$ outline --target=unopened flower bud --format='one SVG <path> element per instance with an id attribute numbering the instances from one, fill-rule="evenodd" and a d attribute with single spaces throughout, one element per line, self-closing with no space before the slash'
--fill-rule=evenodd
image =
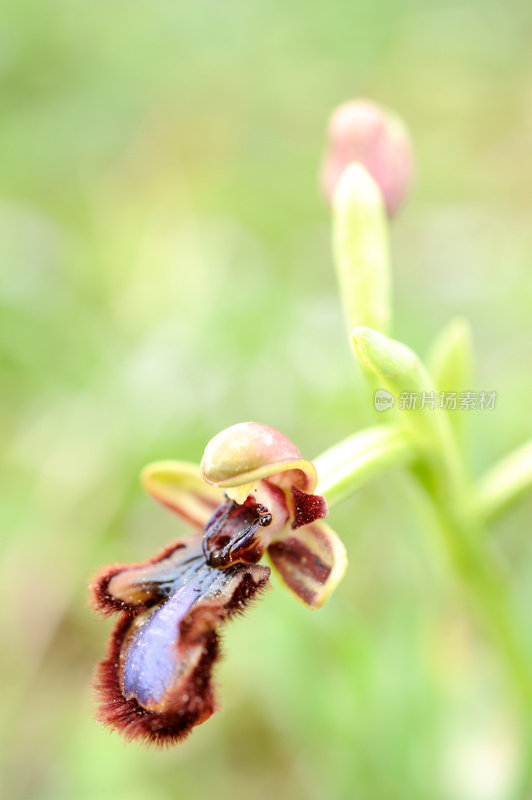
<path id="1" fill-rule="evenodd" d="M 344 103 L 335 109 L 330 118 L 328 128 L 328 144 L 321 170 L 321 185 L 326 196 L 331 202 L 336 185 L 345 168 L 352 162 L 359 162 L 364 166 L 379 186 L 389 216 L 393 216 L 401 204 L 409 188 L 412 179 L 413 163 L 410 137 L 404 123 L 397 115 L 373 102 L 366 100 L 352 100 Z"/>

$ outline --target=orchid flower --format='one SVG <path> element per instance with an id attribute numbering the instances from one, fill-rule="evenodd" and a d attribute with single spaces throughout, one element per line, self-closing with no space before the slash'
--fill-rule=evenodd
<path id="1" fill-rule="evenodd" d="M 346 567 L 346 551 L 340 539 L 322 520 L 328 514 L 325 498 L 314 494 L 317 484 L 316 468 L 302 458 L 295 445 L 280 432 L 264 424 L 249 422 L 232 426 L 218 434 L 208 443 L 200 466 L 186 462 L 164 461 L 148 465 L 142 472 L 142 484 L 153 497 L 193 526 L 198 533 L 175 542 L 149 561 L 139 565 L 123 565 L 105 568 L 92 584 L 93 604 L 105 614 L 120 612 L 105 659 L 99 665 L 96 682 L 101 699 L 99 718 L 128 737 L 163 743 L 177 742 L 212 714 L 216 706 L 210 676 L 219 651 L 218 630 L 223 621 L 244 610 L 249 601 L 268 586 L 270 568 L 257 564 L 266 553 L 282 584 L 308 608 L 320 607 L 340 580 Z"/>

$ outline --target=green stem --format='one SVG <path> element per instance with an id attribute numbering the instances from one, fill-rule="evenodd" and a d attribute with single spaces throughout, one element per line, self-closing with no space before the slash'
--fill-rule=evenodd
<path id="1" fill-rule="evenodd" d="M 523 749 L 521 757 L 521 762 L 522 766 L 514 789 L 509 796 L 514 800 L 529 800 L 532 796 L 532 720 L 529 716 L 524 719 L 523 742 Z"/>
<path id="2" fill-rule="evenodd" d="M 496 464 L 481 478 L 477 486 L 475 501 L 475 511 L 485 522 L 490 521 L 514 502 L 526 491 L 532 489 L 532 441 L 529 441 Z"/>
<path id="3" fill-rule="evenodd" d="M 478 535 L 478 522 L 472 519 L 466 520 L 454 511 L 452 505 L 436 498 L 434 505 L 446 546 L 455 569 L 461 578 L 474 604 L 483 616 L 498 644 L 512 678 L 512 682 L 521 702 L 528 710 L 532 710 L 532 666 L 530 649 L 520 630 L 513 613 L 508 585 L 495 561 Z"/>
<path id="4" fill-rule="evenodd" d="M 492 637 L 497 644 L 519 707 L 524 728 L 521 774 L 515 787 L 509 796 L 514 800 L 525 800 L 531 797 L 532 783 L 532 769 L 530 759 L 532 751 L 532 662 L 530 648 L 513 612 L 508 585 L 497 564 L 486 547 L 487 543 L 480 535 L 478 519 L 468 521 L 450 512 L 450 507 L 432 497 L 434 508 L 447 550 L 456 572 L 460 577 L 472 603 L 491 631 Z"/>
<path id="5" fill-rule="evenodd" d="M 314 461 L 319 477 L 317 492 L 325 497 L 330 508 L 338 504 L 373 479 L 389 469 L 411 463 L 415 456 L 415 449 L 407 432 L 399 426 L 381 426 L 360 431 L 318 456 Z"/>

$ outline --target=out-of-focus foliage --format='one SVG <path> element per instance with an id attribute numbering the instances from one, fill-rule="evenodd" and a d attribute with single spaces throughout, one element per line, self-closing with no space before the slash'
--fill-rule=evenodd
<path id="1" fill-rule="evenodd" d="M 332 1 L 328 2 L 124 0 L 4 0 L 0 8 L 0 167 L 1 441 L 2 747 L 7 797 L 31 800 L 239 797 L 318 800 L 500 800 L 519 769 L 519 730 L 496 656 L 470 614 L 405 480 L 398 474 L 377 482 L 335 511 L 331 520 L 346 542 L 351 568 L 327 608 L 312 614 L 275 590 L 226 634 L 226 657 L 219 670 L 223 710 L 180 747 L 162 753 L 127 744 L 98 725 L 91 716 L 90 670 L 103 651 L 106 627 L 86 607 L 87 578 L 102 562 L 143 560 L 185 529 L 142 495 L 136 478 L 142 464 L 161 457 L 198 460 L 208 438 L 231 423 L 254 418 L 283 430 L 309 458 L 373 419 L 361 380 L 351 364 L 330 257 L 328 213 L 315 188 L 326 118 L 334 105 L 351 96 L 370 96 L 398 110 L 410 126 L 418 154 L 418 187 L 392 230 L 397 335 L 421 351 L 451 315 L 466 313 L 473 323 L 478 362 L 474 390 L 498 390 L 498 409 L 471 415 L 473 472 L 530 436 L 532 177 L 531 11 L 529 2 Z M 502 560 L 512 564 L 522 608 L 530 607 L 530 498 L 495 529 Z"/>

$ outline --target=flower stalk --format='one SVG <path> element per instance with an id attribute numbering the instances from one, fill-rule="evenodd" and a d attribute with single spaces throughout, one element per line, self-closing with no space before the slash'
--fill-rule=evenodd
<path id="1" fill-rule="evenodd" d="M 343 304 L 354 353 L 368 377 L 368 385 L 373 394 L 376 384 L 394 398 L 413 393 L 429 400 L 422 408 L 400 407 L 387 411 L 394 425 L 357 433 L 316 459 L 321 489 L 332 503 L 340 501 L 391 466 L 405 466 L 421 485 L 429 501 L 451 564 L 476 610 L 481 614 L 508 669 L 509 678 L 526 710 L 532 709 L 532 652 L 517 623 L 508 583 L 481 532 L 485 524 L 501 512 L 532 486 L 532 444 L 525 445 L 487 473 L 475 487 L 470 481 L 459 439 L 462 434 L 463 414 L 439 407 L 438 392 L 452 389 L 457 393 L 466 389 L 472 373 L 472 351 L 469 325 L 463 320 L 452 321 L 433 346 L 428 369 L 408 346 L 385 336 L 391 319 L 387 221 L 371 190 L 378 190 L 359 163 L 347 167 L 337 186 L 333 204 L 333 231 L 332 246 Z"/>
<path id="2" fill-rule="evenodd" d="M 416 452 L 409 434 L 400 425 L 385 425 L 357 432 L 313 460 L 318 473 L 318 492 L 325 497 L 330 508 L 341 502 L 375 478 L 394 468 L 408 465 L 416 458 Z"/>

